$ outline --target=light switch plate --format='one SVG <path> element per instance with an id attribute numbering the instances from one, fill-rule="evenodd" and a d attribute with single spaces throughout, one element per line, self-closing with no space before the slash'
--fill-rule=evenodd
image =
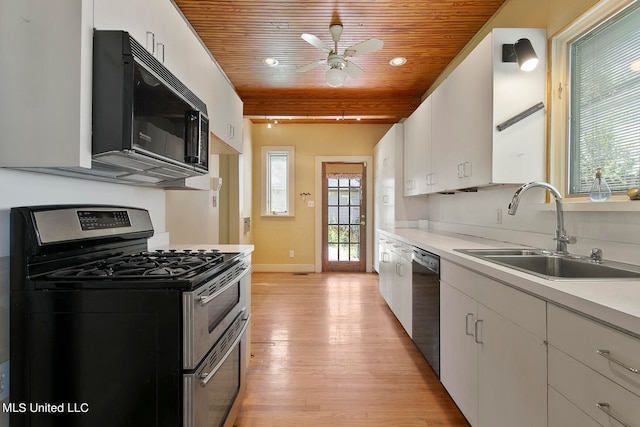
<path id="1" fill-rule="evenodd" d="M 0 401 L 4 401 L 4 400 L 8 399 L 9 395 L 9 360 L 8 360 L 0 364 Z"/>

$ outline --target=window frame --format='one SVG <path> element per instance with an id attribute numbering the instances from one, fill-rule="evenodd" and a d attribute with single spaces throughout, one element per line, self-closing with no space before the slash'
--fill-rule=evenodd
<path id="1" fill-rule="evenodd" d="M 600 2 L 576 20 L 566 28 L 552 37 L 550 41 L 550 56 L 551 62 L 549 93 L 550 114 L 548 155 L 549 159 L 548 173 L 550 182 L 560 190 L 566 200 L 577 202 L 589 201 L 589 194 L 570 194 L 569 185 L 570 115 L 571 83 L 570 68 L 569 64 L 571 51 L 570 44 L 612 17 L 619 13 L 635 2 L 635 0 L 605 0 Z M 627 195 L 614 193 L 610 200 L 613 201 L 628 200 Z"/>
<path id="2" fill-rule="evenodd" d="M 263 146 L 261 149 L 261 216 L 266 217 L 295 217 L 294 185 L 295 157 L 295 147 L 291 146 Z M 271 155 L 285 155 L 287 158 L 287 190 L 286 188 L 287 211 L 283 212 L 274 212 L 270 210 L 270 200 L 267 198 L 270 193 L 270 184 L 269 173 L 270 169 L 268 161 Z"/>

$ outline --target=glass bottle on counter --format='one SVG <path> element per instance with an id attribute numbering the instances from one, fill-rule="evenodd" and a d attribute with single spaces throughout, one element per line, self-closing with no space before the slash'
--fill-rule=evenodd
<path id="1" fill-rule="evenodd" d="M 611 190 L 606 181 L 604 177 L 602 177 L 601 169 L 597 167 L 595 178 L 591 187 L 589 195 L 591 201 L 596 202 L 603 202 L 609 199 L 611 195 Z"/>

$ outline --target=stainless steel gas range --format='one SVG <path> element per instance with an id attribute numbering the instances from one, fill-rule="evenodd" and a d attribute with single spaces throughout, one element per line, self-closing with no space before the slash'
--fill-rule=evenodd
<path id="1" fill-rule="evenodd" d="M 246 331 L 249 324 L 250 260 L 241 253 L 222 253 L 212 249 L 149 251 L 146 240 L 154 234 L 149 214 L 145 209 L 114 206 L 63 205 L 13 208 L 11 212 L 10 377 L 10 421 L 12 427 L 31 426 L 99 427 L 130 426 L 232 426 L 244 394 L 246 357 Z"/>

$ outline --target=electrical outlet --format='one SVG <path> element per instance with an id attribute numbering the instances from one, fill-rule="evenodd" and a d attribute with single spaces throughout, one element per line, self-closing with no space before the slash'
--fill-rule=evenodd
<path id="1" fill-rule="evenodd" d="M 496 209 L 496 224 L 502 224 L 502 213 L 503 213 L 502 209 Z"/>
<path id="2" fill-rule="evenodd" d="M 9 362 L 8 360 L 0 364 L 0 401 L 6 400 L 9 396 Z"/>
<path id="3" fill-rule="evenodd" d="M 289 257 L 293 258 L 294 256 L 294 250 L 290 250 L 289 255 Z"/>

